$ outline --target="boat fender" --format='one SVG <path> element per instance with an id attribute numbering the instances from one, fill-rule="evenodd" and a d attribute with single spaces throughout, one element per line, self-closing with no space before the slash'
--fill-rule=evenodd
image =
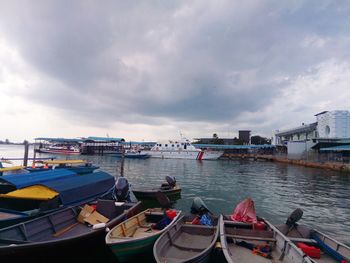
<path id="1" fill-rule="evenodd" d="M 105 230 L 105 231 L 107 234 L 110 230 L 110 228 L 106 227 Z"/>
<path id="2" fill-rule="evenodd" d="M 94 224 L 92 228 L 93 229 L 98 229 L 106 227 L 106 224 L 104 223 L 97 223 L 99 224 Z"/>

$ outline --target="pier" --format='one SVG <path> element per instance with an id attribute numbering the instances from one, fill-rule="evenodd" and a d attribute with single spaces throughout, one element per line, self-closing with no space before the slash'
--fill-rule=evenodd
<path id="1" fill-rule="evenodd" d="M 254 161 L 261 160 L 268 161 L 285 163 L 290 164 L 303 166 L 307 167 L 323 169 L 327 169 L 335 171 L 348 172 L 350 173 L 350 164 L 347 164 L 335 162 L 316 162 L 305 160 L 293 159 L 289 159 L 283 156 L 270 155 L 250 154 L 235 154 L 225 153 L 222 158 L 232 159 L 236 158 L 245 159 L 256 160 Z"/>

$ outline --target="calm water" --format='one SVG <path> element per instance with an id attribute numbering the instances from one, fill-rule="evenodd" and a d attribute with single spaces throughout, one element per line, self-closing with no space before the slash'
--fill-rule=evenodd
<path id="1" fill-rule="evenodd" d="M 166 175 L 175 176 L 182 189 L 181 199 L 176 201 L 175 207 L 188 212 L 194 196 L 201 197 L 213 213 L 231 213 L 238 202 L 247 197 L 251 197 L 255 201 L 255 205 L 258 215 L 266 218 L 273 223 L 284 223 L 290 213 L 299 206 L 304 212 L 302 222 L 312 225 L 338 239 L 346 243 L 350 244 L 350 175 L 336 172 L 262 161 L 219 160 L 215 161 L 204 161 L 165 159 L 153 159 L 141 160 L 125 159 L 124 168 L 124 176 L 128 179 L 132 186 L 152 186 L 159 185 L 163 182 Z M 108 172 L 116 176 L 120 174 L 120 159 L 106 156 L 79 156 L 70 158 L 80 158 L 87 159 L 100 166 L 100 170 Z M 23 146 L 8 146 L 0 145 L 0 157 L 23 157 Z M 57 158 L 66 158 L 61 156 Z"/>

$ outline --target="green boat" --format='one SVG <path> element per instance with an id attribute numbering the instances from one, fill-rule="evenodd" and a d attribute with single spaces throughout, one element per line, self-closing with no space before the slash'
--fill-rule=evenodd
<path id="1" fill-rule="evenodd" d="M 106 238 L 106 243 L 118 260 L 118 262 L 126 262 L 135 258 L 136 256 L 147 253 L 152 253 L 154 244 L 160 235 L 165 232 L 174 224 L 182 212 L 178 210 L 170 210 L 177 213 L 171 220 L 171 222 L 162 229 L 158 229 L 154 226 L 165 218 L 165 211 L 159 208 L 150 208 L 132 217 L 116 226 L 107 233 Z"/>

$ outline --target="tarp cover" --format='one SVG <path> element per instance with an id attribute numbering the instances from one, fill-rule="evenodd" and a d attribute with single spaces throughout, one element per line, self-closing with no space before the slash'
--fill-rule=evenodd
<path id="1" fill-rule="evenodd" d="M 236 207 L 232 215 L 230 216 L 231 220 L 236 221 L 247 223 L 256 223 L 257 221 L 256 213 L 255 209 L 254 202 L 251 198 L 247 198 L 240 202 Z"/>
<path id="2" fill-rule="evenodd" d="M 115 185 L 115 180 L 113 176 L 107 173 L 103 172 L 95 172 L 89 174 L 78 176 L 52 181 L 43 182 L 42 185 L 50 188 L 59 193 L 61 201 L 63 205 L 68 205 L 77 202 L 83 201 L 83 200 L 97 197 L 111 189 Z"/>
<path id="3" fill-rule="evenodd" d="M 31 186 L 20 189 L 4 194 L 0 194 L 0 198 L 9 198 L 22 199 L 43 200 L 48 200 L 52 199 L 58 195 L 58 193 L 57 192 L 42 185 L 34 185 L 32 186 Z"/>
<path id="4" fill-rule="evenodd" d="M 78 175 L 76 173 L 66 169 L 60 169 L 56 170 L 50 170 L 46 171 L 29 173 L 19 174 L 15 174 L 7 175 L 0 177 L 0 182 L 6 182 L 13 185 L 18 189 L 29 186 L 33 185 L 42 184 L 42 183 L 54 180 L 72 177 L 77 177 Z"/>

